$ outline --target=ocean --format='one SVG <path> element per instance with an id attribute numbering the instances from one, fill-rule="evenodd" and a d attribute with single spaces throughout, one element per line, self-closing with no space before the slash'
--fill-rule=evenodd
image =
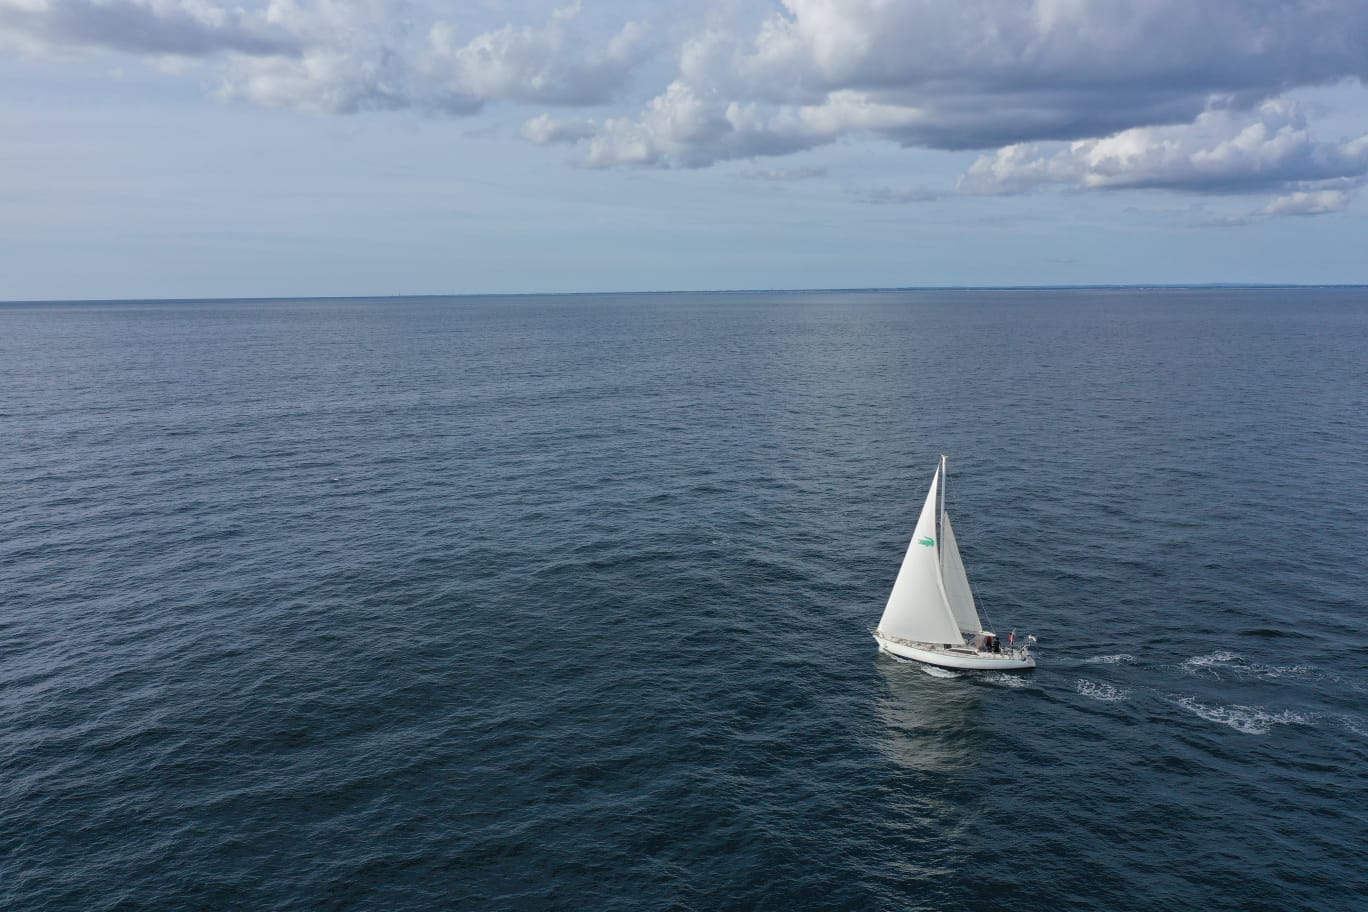
<path id="1" fill-rule="evenodd" d="M 4 910 L 1117 910 L 1347 910 L 1368 908 L 1368 418 L 1368 288 L 1104 288 L 9 304 L 0 306 L 0 902 Z M 879 654 L 868 631 L 877 623 L 941 452 L 949 455 L 948 501 L 969 575 L 996 630 L 1038 636 L 1036 670 L 1020 674 L 939 672 Z"/>

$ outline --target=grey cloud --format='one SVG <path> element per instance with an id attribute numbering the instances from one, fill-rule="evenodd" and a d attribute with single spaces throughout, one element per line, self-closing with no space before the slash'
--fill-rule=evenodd
<path id="1" fill-rule="evenodd" d="M 299 47 L 293 37 L 242 11 L 223 9 L 202 4 L 193 5 L 172 2 L 101 2 L 97 0 L 0 0 L 0 29 L 43 44 L 97 48 L 136 54 L 198 56 L 227 52 L 249 55 L 297 54 Z"/>
<path id="2" fill-rule="evenodd" d="M 751 168 L 740 171 L 740 176 L 745 179 L 773 183 L 784 183 L 816 179 L 826 176 L 828 169 L 817 167 L 793 167 L 791 168 Z"/>
<path id="3" fill-rule="evenodd" d="M 604 108 L 637 90 L 644 101 L 590 118 L 542 113 L 525 121 L 519 133 L 534 144 L 577 144 L 581 164 L 593 167 L 706 167 L 718 162 L 780 156 L 855 137 L 875 137 L 910 146 L 952 150 L 990 150 L 961 179 L 962 193 L 1017 193 L 1048 186 L 1078 190 L 1148 187 L 1199 193 L 1267 192 L 1289 197 L 1278 212 L 1331 207 L 1339 197 L 1291 198 L 1291 194 L 1326 192 L 1325 180 L 1360 180 L 1368 170 L 1368 138 L 1326 143 L 1313 139 L 1306 115 L 1275 109 L 1293 88 L 1368 78 L 1368 4 L 1361 0 L 786 0 L 717 0 L 700 13 L 681 3 L 583 9 L 573 0 L 519 3 L 525 22 L 472 24 L 470 17 L 504 7 L 440 0 L 255 0 L 248 10 L 222 4 L 228 0 L 0 0 L 0 30 L 36 46 L 77 46 L 148 55 L 218 56 L 226 95 L 266 105 L 325 113 L 410 108 L 468 117 L 497 102 L 553 108 Z M 909 191 L 884 190 L 870 197 L 891 203 Z"/>
<path id="4" fill-rule="evenodd" d="M 136 55 L 224 56 L 222 94 L 266 105 L 322 113 L 349 113 L 361 110 L 415 108 L 457 116 L 475 115 L 491 102 L 577 106 L 600 105 L 617 96 L 652 50 L 647 25 L 636 20 L 620 23 L 605 36 L 582 24 L 579 4 L 550 9 L 542 23 L 462 31 L 448 15 L 471 15 L 469 6 L 452 3 L 415 3 L 404 0 L 270 0 L 252 12 L 216 4 L 215 0 L 0 0 L 0 36 L 18 37 L 30 49 L 77 46 Z"/>
<path id="5" fill-rule="evenodd" d="M 832 91 L 855 89 L 911 105 L 962 99 L 967 113 L 986 104 L 1009 113 L 1077 113 L 1120 107 L 1140 114 L 1186 95 L 1200 99 L 1211 94 L 1251 93 L 1253 99 L 1290 87 L 1368 75 L 1368 9 L 1360 0 L 1215 0 L 1097 0 L 1081 3 L 1052 0 L 963 0 L 935 3 L 862 0 L 788 0 L 785 14 L 774 15 L 739 65 L 753 94 L 780 103 L 813 102 Z"/>
<path id="6" fill-rule="evenodd" d="M 1088 3 L 1005 0 L 961 0 L 954 2 L 878 2 L 873 0 L 789 0 L 751 38 L 716 29 L 686 43 L 676 84 L 653 100 L 636 118 L 606 126 L 586 151 L 589 164 L 703 165 L 722 160 L 811 148 L 847 135 L 876 135 L 910 146 L 957 150 L 991 148 L 1025 142 L 1097 138 L 1137 127 L 1190 122 L 1204 112 L 1227 107 L 1244 109 L 1293 88 L 1368 75 L 1368 5 L 1358 0 L 1287 0 L 1281 3 L 1240 0 L 1100 0 Z M 683 94 L 705 100 L 709 110 L 692 115 L 691 120 L 711 119 L 709 131 L 683 130 L 659 113 Z"/>
<path id="7" fill-rule="evenodd" d="M 1243 227 L 1251 224 L 1252 220 L 1247 217 L 1233 216 L 1235 217 L 1213 217 L 1192 222 L 1190 227 L 1201 228 L 1226 228 Z"/>
<path id="8" fill-rule="evenodd" d="M 924 187 L 871 187 L 857 192 L 857 198 L 862 202 L 876 205 L 899 204 L 911 204 L 935 201 L 945 197 L 947 193 Z"/>
<path id="9" fill-rule="evenodd" d="M 604 104 L 622 88 L 649 50 L 647 27 L 637 22 L 628 22 L 606 38 L 596 39 L 578 25 L 579 5 L 554 9 L 543 23 L 533 26 L 504 26 L 465 37 L 456 24 L 444 18 L 421 19 L 419 10 L 397 0 L 377 0 L 364 4 L 301 6 L 294 0 L 275 0 L 289 11 L 292 31 L 306 38 L 306 49 L 296 60 L 236 60 L 227 69 L 227 92 L 268 105 L 340 113 L 369 108 L 416 108 L 457 116 L 472 116 L 492 102 L 578 106 Z M 523 134 L 534 142 L 557 142 L 582 137 L 583 131 L 570 126 L 555 127 L 548 118 L 533 121 Z"/>

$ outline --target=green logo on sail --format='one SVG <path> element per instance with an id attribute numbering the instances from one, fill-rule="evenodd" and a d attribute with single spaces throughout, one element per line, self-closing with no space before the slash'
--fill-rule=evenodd
<path id="1" fill-rule="evenodd" d="M 935 543 L 933 539 L 929 537 L 924 537 L 918 540 L 918 544 L 928 547 L 932 547 Z"/>

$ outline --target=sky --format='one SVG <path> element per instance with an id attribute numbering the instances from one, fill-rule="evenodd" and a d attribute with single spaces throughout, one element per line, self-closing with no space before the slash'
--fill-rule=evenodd
<path id="1" fill-rule="evenodd" d="M 800 288 L 1223 283 L 1368 284 L 1368 3 L 1363 0 L 582 0 L 468 0 L 0 0 L 0 300 L 440 294 Z"/>

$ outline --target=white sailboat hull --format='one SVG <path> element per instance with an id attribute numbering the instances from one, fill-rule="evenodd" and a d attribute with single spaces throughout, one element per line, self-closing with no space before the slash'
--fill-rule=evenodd
<path id="1" fill-rule="evenodd" d="M 1026 647 L 1005 650 L 1001 652 L 976 651 L 968 647 L 947 647 L 933 644 L 916 644 L 897 638 L 890 638 L 875 630 L 873 635 L 881 650 L 898 657 L 946 668 L 968 670 L 1027 670 L 1035 667 L 1035 660 Z"/>

